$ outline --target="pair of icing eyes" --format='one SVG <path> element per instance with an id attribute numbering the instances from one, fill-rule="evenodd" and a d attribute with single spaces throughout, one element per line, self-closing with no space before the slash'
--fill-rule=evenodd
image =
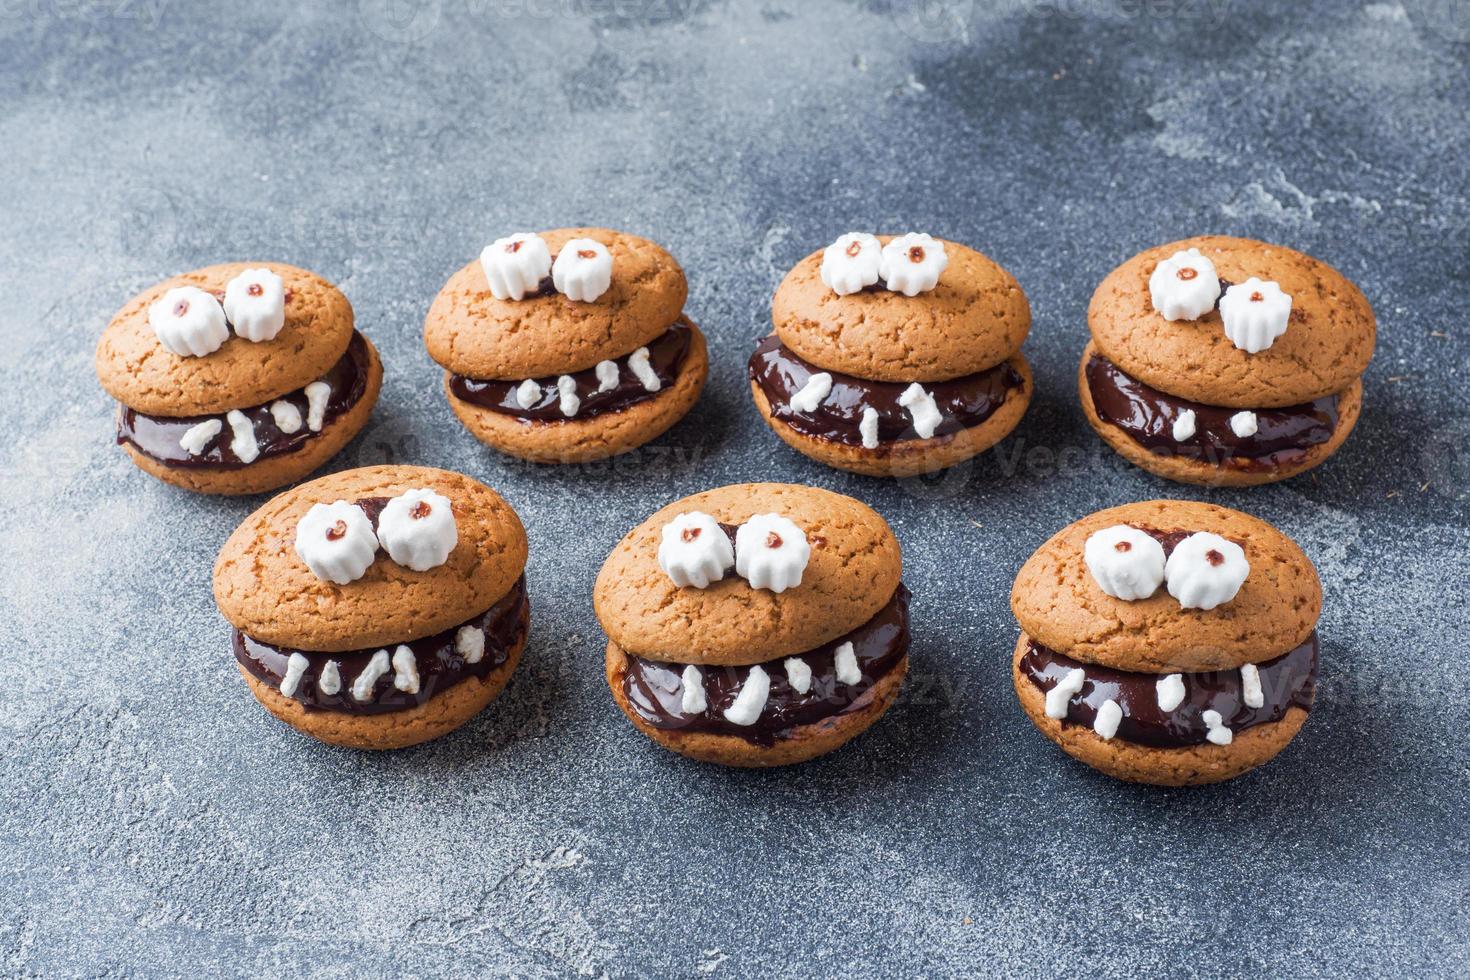
<path id="1" fill-rule="evenodd" d="M 911 296 L 934 289 L 949 262 L 944 243 L 923 233 L 911 233 L 895 238 L 884 246 L 872 234 L 852 232 L 840 237 L 824 250 L 819 270 L 822 282 L 841 297 L 859 292 L 882 281 L 887 290 Z"/>
<path id="2" fill-rule="evenodd" d="M 1116 525 L 1090 534 L 1084 546 L 1084 561 L 1094 581 L 1105 594 L 1128 602 L 1150 598 L 1162 584 L 1183 608 L 1208 610 L 1233 600 L 1249 574 L 1249 564 L 1240 545 L 1211 532 L 1196 532 L 1181 540 L 1166 557 L 1161 542 L 1145 532 L 1129 525 Z"/>
<path id="3" fill-rule="evenodd" d="M 786 517 L 775 514 L 753 515 L 736 529 L 734 544 L 715 518 L 703 512 L 692 511 L 679 515 L 664 526 L 657 555 L 658 564 L 677 587 L 705 588 L 722 579 L 731 568 L 753 588 L 780 593 L 800 585 L 810 557 L 810 546 L 804 531 Z"/>
<path id="4" fill-rule="evenodd" d="M 613 257 L 606 245 L 588 238 L 575 238 L 566 242 L 554 259 L 545 240 L 539 234 L 522 232 L 494 241 L 481 252 L 480 263 L 492 295 L 497 299 L 517 301 L 540 292 L 542 281 L 549 275 L 555 290 L 575 302 L 593 302 L 611 286 Z"/>
<path id="5" fill-rule="evenodd" d="M 451 501 L 429 489 L 412 489 L 388 501 L 379 513 L 377 528 L 358 504 L 341 500 L 329 504 L 315 503 L 298 523 L 294 548 L 305 565 L 319 578 L 342 586 L 360 578 L 375 561 L 380 546 L 394 562 L 415 571 L 426 571 L 443 564 L 459 541 Z"/>
<path id="6" fill-rule="evenodd" d="M 1150 300 L 1154 309 L 1168 321 L 1197 320 L 1219 305 L 1223 330 L 1227 338 L 1239 349 L 1252 354 L 1267 350 L 1286 332 L 1291 313 L 1292 298 L 1275 282 L 1252 277 L 1243 283 L 1233 285 L 1221 295 L 1219 278 L 1212 261 L 1195 248 L 1177 252 L 1156 266 L 1149 279 Z"/>
<path id="7" fill-rule="evenodd" d="M 222 302 L 216 295 L 196 286 L 173 287 L 148 307 L 148 323 L 163 347 L 179 356 L 205 356 L 219 349 L 228 340 L 232 327 L 236 336 L 254 342 L 266 342 L 274 339 L 285 325 L 285 291 L 282 279 L 268 268 L 246 269 L 227 283 Z"/>

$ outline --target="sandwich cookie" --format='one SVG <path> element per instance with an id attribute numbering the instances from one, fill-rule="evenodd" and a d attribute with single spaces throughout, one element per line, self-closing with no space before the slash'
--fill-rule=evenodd
<path id="1" fill-rule="evenodd" d="M 518 515 L 494 491 L 467 476 L 423 467 L 377 466 L 335 473 L 280 494 L 248 517 L 223 546 L 213 570 L 217 606 L 234 628 L 232 647 L 240 671 L 256 698 L 278 719 L 322 741 L 355 748 L 388 749 L 416 744 L 450 733 L 499 695 L 520 660 L 529 627 L 529 605 L 523 576 L 528 544 Z"/>
<path id="2" fill-rule="evenodd" d="M 744 768 L 799 763 L 832 751 L 872 725 L 893 703 L 909 665 L 908 593 L 901 582 L 900 545 L 881 516 L 857 500 L 820 489 L 784 484 L 743 484 L 703 492 L 668 505 L 633 530 L 616 547 L 601 569 L 594 591 L 595 612 L 608 636 L 605 671 L 614 699 L 638 729 L 664 747 L 699 760 Z"/>
<path id="3" fill-rule="evenodd" d="M 700 394 L 708 372 L 707 348 L 701 332 L 682 312 L 688 290 L 683 270 L 667 251 L 647 239 L 605 229 L 575 228 L 512 235 L 489 244 L 478 258 L 455 273 L 434 300 L 424 322 L 428 354 L 445 369 L 444 386 L 453 411 L 478 439 L 503 452 L 536 462 L 571 463 L 601 459 L 632 450 L 663 433 L 688 412 Z"/>
<path id="4" fill-rule="evenodd" d="M 1135 464 L 1167 479 L 1203 485 L 1249 486 L 1283 480 L 1319 465 L 1340 447 L 1355 424 L 1361 408 L 1361 379 L 1374 350 L 1376 326 L 1372 309 L 1358 288 L 1333 268 L 1305 254 L 1264 242 L 1219 236 L 1202 236 L 1149 249 L 1116 268 L 1094 292 L 1087 315 L 1092 338 L 1083 353 L 1078 378 L 1082 408 L 1092 426 L 1113 449 Z"/>
<path id="5" fill-rule="evenodd" d="M 1265 522 L 1239 512 L 1204 503 L 1156 500 L 1099 511 L 1063 529 L 1039 548 L 1020 570 L 1012 590 L 1011 605 L 1022 631 L 1013 656 L 1013 684 L 1024 710 L 1041 732 L 1074 757 L 1118 779 L 1162 785 L 1194 785 L 1228 780 L 1270 760 L 1297 734 L 1312 707 L 1318 663 L 1317 621 L 1323 599 L 1314 565 L 1294 542 Z"/>
<path id="6" fill-rule="evenodd" d="M 130 300 L 111 320 L 98 345 L 94 365 L 103 388 L 117 401 L 116 441 L 140 469 L 168 483 L 202 493 L 247 495 L 298 481 L 332 457 L 365 425 L 381 388 L 382 365 L 372 344 L 355 329 L 352 307 L 337 287 L 309 271 L 278 263 L 230 263 L 203 268 L 157 284 Z"/>
<path id="7" fill-rule="evenodd" d="M 1031 322 L 1028 300 L 1014 277 L 986 256 L 965 246 L 916 233 L 898 237 L 850 233 L 795 265 L 777 289 L 772 302 L 774 333 L 759 341 L 747 367 L 752 395 L 761 414 L 782 440 L 807 456 L 831 466 L 873 476 L 910 476 L 955 465 L 991 447 L 1017 425 L 1032 397 L 1031 370 L 1020 350 Z"/>

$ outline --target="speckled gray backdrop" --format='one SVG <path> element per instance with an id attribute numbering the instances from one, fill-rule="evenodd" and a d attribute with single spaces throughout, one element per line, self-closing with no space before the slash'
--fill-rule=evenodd
<path id="1" fill-rule="evenodd" d="M 1467 582 L 1470 409 L 1466 380 L 1470 2 L 1246 4 L 1218 0 L 824 3 L 693 0 L 380 0 L 189 6 L 181 0 L 0 0 L 0 315 L 5 426 L 0 541 L 0 972 L 755 976 L 989 973 L 1460 973 L 1467 969 Z M 208 581 L 215 549 L 259 500 L 200 499 L 148 480 L 111 443 L 111 406 L 91 374 L 94 340 L 114 308 L 150 282 L 209 262 L 266 257 L 312 267 L 342 285 L 388 368 L 372 424 L 331 466 L 400 461 L 455 467 L 497 486 L 526 520 L 536 621 L 528 657 L 505 697 L 457 734 L 416 750 L 373 756 L 327 748 L 284 729 L 257 706 L 236 674 Z M 728 772 L 683 761 L 636 735 L 606 694 L 589 594 L 600 560 L 627 529 L 659 504 L 709 486 L 759 479 L 802 481 L 860 496 L 886 515 L 903 541 L 917 632 L 912 685 L 883 723 L 835 756 L 786 772 Z M 1157 496 L 1205 496 L 1273 520 L 1306 547 L 1326 585 L 1323 691 L 1310 724 L 1276 763 L 1224 787 L 1168 792 L 1117 784 L 1061 756 L 1030 727 L 1009 690 L 1009 582 L 1029 551 L 1064 523 L 1102 506 Z M 1341 453 L 1312 476 L 1257 491 L 1199 492 L 1132 471 L 1102 450 L 1074 403 L 1073 377 L 1090 289 L 1111 267 L 1144 246 L 1206 230 L 1261 236 L 1320 255 L 1360 283 L 1381 319 L 1362 423 Z M 758 421 L 743 386 L 743 364 L 783 269 L 850 228 L 930 231 L 978 246 L 1014 271 L 1032 299 L 1038 396 L 1021 428 L 997 451 L 941 480 L 898 485 L 825 470 L 788 451 Z M 694 414 L 655 446 L 615 464 L 559 471 L 496 458 L 454 423 L 420 341 L 420 319 L 439 284 L 493 236 L 572 223 L 608 224 L 654 236 L 689 270 L 689 310 L 713 340 L 712 381 Z"/>

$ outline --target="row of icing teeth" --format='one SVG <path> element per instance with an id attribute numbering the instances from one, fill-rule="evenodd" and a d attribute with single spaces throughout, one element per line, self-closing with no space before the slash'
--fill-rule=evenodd
<path id="1" fill-rule="evenodd" d="M 909 413 L 915 433 L 922 439 L 931 439 L 944 417 L 932 394 L 915 381 L 899 396 L 899 404 Z M 829 397 L 833 384 L 833 376 L 825 371 L 811 375 L 801 389 L 790 398 L 788 405 L 793 411 L 803 414 L 812 414 Z M 863 406 L 859 428 L 863 447 L 869 449 L 878 448 L 878 411 L 870 406 Z"/>
<path id="2" fill-rule="evenodd" d="M 174 287 L 149 306 L 148 323 L 162 345 L 175 355 L 203 357 L 219 349 L 229 337 L 232 327 L 235 335 L 253 342 L 266 342 L 274 339 L 285 324 L 285 290 L 282 278 L 267 268 L 245 270 L 230 280 L 225 289 L 223 304 L 212 293 L 195 286 Z"/>
<path id="3" fill-rule="evenodd" d="M 1044 710 L 1047 717 L 1062 721 L 1068 717 L 1071 700 L 1079 694 L 1087 681 L 1084 668 L 1073 668 L 1046 693 Z M 1185 701 L 1187 693 L 1183 674 L 1175 673 L 1161 678 L 1155 683 L 1157 703 L 1161 711 L 1173 712 Z M 1122 717 L 1121 705 L 1109 698 L 1098 708 L 1092 729 L 1101 739 L 1110 740 L 1116 735 Z M 1265 703 L 1257 665 L 1247 664 L 1240 668 L 1243 701 L 1248 708 L 1261 708 Z M 1229 745 L 1233 740 L 1233 732 L 1224 722 L 1220 711 L 1208 709 L 1201 716 L 1206 726 L 1206 740 L 1217 745 Z"/>
<path id="4" fill-rule="evenodd" d="M 241 410 L 230 410 L 223 419 L 210 418 L 200 422 L 186 430 L 179 440 L 180 446 L 192 456 L 202 455 L 212 440 L 222 432 L 227 422 L 231 430 L 230 450 L 241 462 L 247 464 L 254 462 L 259 456 L 259 448 L 252 421 Z M 319 379 L 306 385 L 303 390 L 308 406 L 307 417 L 303 420 L 299 408 L 292 402 L 282 399 L 270 403 L 269 410 L 276 426 L 283 433 L 289 435 L 299 432 L 303 424 L 313 433 L 320 432 L 324 426 L 326 409 L 332 392 L 330 384 Z"/>
<path id="5" fill-rule="evenodd" d="M 1278 283 L 1253 277 L 1229 287 L 1221 297 L 1220 281 L 1213 262 L 1196 248 L 1179 251 L 1156 266 L 1149 278 L 1150 299 L 1154 309 L 1168 321 L 1197 320 L 1219 304 L 1224 333 L 1235 347 L 1252 354 L 1269 349 L 1287 330 L 1293 298 L 1281 290 Z"/>
<path id="6" fill-rule="evenodd" d="M 732 724 L 749 726 L 758 721 L 769 698 L 770 676 L 761 665 L 750 667 L 748 678 L 732 703 L 721 715 Z M 708 709 L 703 674 L 699 667 L 691 664 L 686 666 L 682 674 L 681 711 L 687 715 L 700 715 Z M 862 677 L 852 642 L 846 641 L 835 649 L 835 674 L 837 682 L 848 685 L 858 684 Z M 788 657 L 783 662 L 787 683 L 799 694 L 805 695 L 812 688 L 813 676 L 810 666 L 801 657 Z"/>
<path id="7" fill-rule="evenodd" d="M 706 588 L 722 579 L 731 568 L 753 588 L 779 593 L 800 585 L 810 556 L 810 546 L 803 530 L 788 518 L 775 514 L 753 515 L 737 528 L 734 546 L 715 518 L 703 512 L 691 511 L 677 516 L 664 526 L 657 555 L 658 564 L 677 587 Z"/>
<path id="8" fill-rule="evenodd" d="M 944 243 L 926 234 L 911 233 L 895 238 L 883 246 L 873 234 L 853 232 L 842 235 L 824 250 L 819 272 L 821 280 L 839 296 L 854 294 L 883 280 L 886 289 L 912 297 L 935 288 L 948 263 Z"/>
<path id="9" fill-rule="evenodd" d="M 1250 568 L 1243 549 L 1236 543 L 1212 532 L 1196 532 L 1182 540 L 1166 558 L 1162 544 L 1146 532 L 1128 525 L 1116 525 L 1091 533 L 1084 545 L 1084 561 L 1094 581 L 1105 594 L 1124 601 L 1136 601 L 1150 598 L 1162 584 L 1167 584 L 1167 591 L 1186 609 L 1210 610 L 1233 600 L 1248 576 Z"/>
<path id="10" fill-rule="evenodd" d="M 496 240 L 482 251 L 479 261 L 493 297 L 502 300 L 518 301 L 537 292 L 542 281 L 549 275 L 556 291 L 577 302 L 594 302 L 610 287 L 613 268 L 613 258 L 607 246 L 588 238 L 574 238 L 565 243 L 554 259 L 545 240 L 539 234 L 522 232 Z"/>
<path id="11" fill-rule="evenodd" d="M 655 393 L 661 390 L 662 382 L 650 361 L 650 351 L 645 345 L 626 357 L 627 368 L 647 392 Z M 569 375 L 561 375 L 556 380 L 553 390 L 556 396 L 559 411 L 567 418 L 575 417 L 581 409 L 581 399 L 576 393 L 576 380 Z M 546 394 L 546 387 L 537 379 L 525 379 L 515 389 L 516 402 L 522 410 L 528 411 L 538 405 Z M 617 387 L 621 377 L 621 370 L 616 360 L 605 360 L 598 363 L 594 370 L 599 385 L 595 393 L 607 392 Z"/>
<path id="12" fill-rule="evenodd" d="M 314 504 L 298 522 L 294 545 L 297 554 L 316 577 L 342 586 L 360 578 L 373 563 L 380 546 L 394 562 L 416 571 L 425 571 L 443 564 L 458 542 L 457 526 L 449 499 L 428 489 L 411 489 L 388 501 L 380 513 L 376 530 L 365 512 L 355 504 L 344 500 Z"/>
<path id="13" fill-rule="evenodd" d="M 378 650 L 347 688 L 355 701 L 366 702 L 371 700 L 378 680 L 391 670 L 393 674 L 393 685 L 398 691 L 409 694 L 420 693 L 420 681 L 416 657 L 409 646 L 400 643 L 391 654 L 386 648 Z M 476 664 L 482 659 L 485 648 L 485 634 L 478 626 L 463 626 L 456 632 L 455 649 L 467 664 Z M 294 699 L 309 661 L 301 652 L 293 652 L 288 659 L 286 672 L 279 686 L 280 694 Z M 317 689 L 322 695 L 335 696 L 342 690 L 343 681 L 338 660 L 328 660 L 317 679 Z"/>

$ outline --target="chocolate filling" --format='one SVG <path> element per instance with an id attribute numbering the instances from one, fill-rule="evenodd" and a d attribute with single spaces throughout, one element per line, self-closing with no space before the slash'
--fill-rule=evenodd
<path id="1" fill-rule="evenodd" d="M 353 683 L 379 649 L 387 649 L 391 658 L 398 645 L 339 653 L 296 651 L 267 644 L 234 630 L 232 643 L 236 659 L 252 675 L 278 689 L 285 675 L 291 653 L 300 652 L 309 662 L 291 698 L 308 710 L 328 710 L 360 715 L 380 714 L 411 709 L 471 677 L 483 679 L 507 662 L 511 651 L 525 636 L 529 623 L 529 605 L 522 576 L 507 594 L 484 612 L 461 624 L 436 634 L 404 643 L 415 655 L 420 690 L 411 694 L 396 689 L 392 668 L 377 679 L 369 699 L 361 702 L 351 695 Z M 456 633 L 464 626 L 479 627 L 484 633 L 484 653 L 479 661 L 469 664 L 456 649 Z M 324 694 L 317 685 L 328 662 L 337 663 L 341 687 L 336 694 Z"/>
<path id="2" fill-rule="evenodd" d="M 1208 728 L 1201 717 L 1206 710 L 1219 711 L 1224 725 L 1235 732 L 1255 725 L 1280 721 L 1292 705 L 1309 711 L 1314 700 L 1319 644 L 1315 630 L 1304 643 L 1282 656 L 1258 665 L 1264 705 L 1255 709 L 1245 704 L 1240 669 L 1181 674 L 1185 690 L 1185 700 L 1170 712 L 1159 708 L 1156 683 L 1166 675 L 1124 671 L 1077 661 L 1031 641 L 1019 663 L 1020 673 L 1042 692 L 1048 691 L 1073 669 L 1081 668 L 1087 678 L 1080 692 L 1070 700 L 1064 724 L 1091 728 L 1104 701 L 1115 700 L 1123 713 L 1115 737 L 1131 742 L 1161 748 L 1183 747 L 1205 743 Z"/>
<path id="3" fill-rule="evenodd" d="M 911 413 L 898 402 L 910 383 L 873 381 L 831 371 L 832 389 L 813 413 L 797 412 L 791 408 L 790 401 L 820 369 L 796 355 L 773 334 L 760 339 L 750 359 L 747 374 L 766 396 L 772 416 L 805 436 L 861 447 L 863 443 L 860 427 L 865 407 L 877 411 L 879 444 L 920 438 L 913 428 Z M 1024 390 L 1026 380 L 1008 361 L 985 371 L 951 380 L 922 383 L 924 390 L 932 396 L 943 418 L 934 431 L 934 437 L 952 434 L 985 422 L 1014 392 Z"/>
<path id="4" fill-rule="evenodd" d="M 682 317 L 664 333 L 647 345 L 650 367 L 661 382 L 657 391 L 649 391 L 628 366 L 628 355 L 614 360 L 618 370 L 616 384 L 604 391 L 594 368 L 570 374 L 580 405 L 575 415 L 570 417 L 561 413 L 558 377 L 533 379 L 540 387 L 540 396 L 529 409 L 521 406 L 517 393 L 523 381 L 479 380 L 456 374 L 451 375 L 450 388 L 455 397 L 479 407 L 527 421 L 562 422 L 621 410 L 668 390 L 675 380 L 689 351 L 693 326 Z"/>
<path id="5" fill-rule="evenodd" d="M 122 405 L 118 414 L 116 443 L 129 443 L 146 456 L 172 467 L 196 469 L 232 470 L 248 466 L 231 449 L 232 429 L 224 414 L 178 417 L 151 416 Z M 251 422 L 259 450 L 255 463 L 269 457 L 296 451 L 319 432 L 312 431 L 307 424 L 309 405 L 303 388 L 261 405 L 239 409 Z M 346 351 L 331 369 L 319 379 L 331 387 L 323 419 L 322 430 L 347 412 L 362 398 L 367 386 L 370 359 L 366 342 L 355 330 Z M 209 441 L 198 455 L 191 454 L 180 445 L 180 440 L 189 429 L 210 419 L 221 421 L 221 431 Z M 277 424 L 269 406 L 278 400 L 293 404 L 301 415 L 301 427 L 293 433 L 285 433 Z"/>
<path id="6" fill-rule="evenodd" d="M 1300 462 L 1311 448 L 1330 441 L 1339 418 L 1337 395 L 1328 395 L 1305 404 L 1283 408 L 1256 410 L 1257 433 L 1243 438 L 1236 435 L 1228 422 L 1240 409 L 1211 406 L 1169 395 L 1134 379 L 1101 354 L 1091 356 L 1084 371 L 1096 413 L 1104 421 L 1116 426 L 1153 453 L 1179 456 L 1214 465 L 1246 470 L 1268 470 Z M 1186 440 L 1175 440 L 1172 431 L 1173 423 L 1185 409 L 1195 411 L 1195 433 Z"/>
<path id="7" fill-rule="evenodd" d="M 654 661 L 627 654 L 621 684 L 629 703 L 639 717 L 660 730 L 731 735 L 765 747 L 792 735 L 796 728 L 860 710 L 872 702 L 872 686 L 903 663 L 909 650 L 908 607 L 909 592 L 901 583 L 889 603 L 868 622 L 837 640 L 797 656 L 811 668 L 811 685 L 805 694 L 799 693 L 789 684 L 783 658 L 758 665 L 770 676 L 769 697 L 756 723 L 747 726 L 733 723 L 724 716 L 749 678 L 752 667 L 701 665 L 707 710 L 692 716 L 682 711 L 684 664 Z M 837 680 L 834 651 L 845 642 L 852 643 L 861 679 L 853 685 Z"/>

